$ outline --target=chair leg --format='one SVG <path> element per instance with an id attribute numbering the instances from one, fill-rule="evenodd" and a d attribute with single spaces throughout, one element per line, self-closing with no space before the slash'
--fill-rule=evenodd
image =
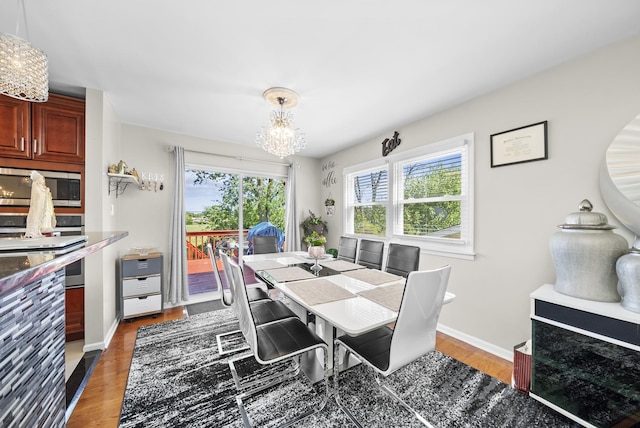
<path id="1" fill-rule="evenodd" d="M 323 347 L 324 363 L 324 397 L 316 408 L 308 411 L 278 426 L 283 428 L 288 427 L 306 418 L 323 410 L 328 401 L 329 397 L 328 350 Z M 243 423 L 246 428 L 251 428 L 252 426 L 244 405 L 243 400 L 253 394 L 276 384 L 273 382 L 265 387 L 258 389 L 254 389 L 250 391 L 246 391 L 241 393 L 236 396 L 236 401 L 240 411 Z M 236 371 L 229 361 L 232 371 Z"/>
<path id="2" fill-rule="evenodd" d="M 334 348 L 334 369 L 333 367 L 335 401 L 338 406 L 349 418 L 357 427 L 362 428 L 363 426 L 356 418 L 346 406 L 339 396 L 339 387 L 338 383 L 339 371 L 339 343 L 336 342 Z M 374 376 L 377 383 L 381 390 L 399 403 L 408 410 L 424 425 L 429 428 L 435 428 L 429 422 L 407 403 L 403 400 L 389 387 L 383 383 L 378 372 L 374 371 Z M 349 361 L 347 355 L 351 353 L 349 349 L 345 347 L 346 354 L 345 357 L 345 361 Z"/>
<path id="3" fill-rule="evenodd" d="M 432 424 L 431 424 L 423 417 L 412 407 L 406 402 L 398 396 L 396 392 L 392 390 L 389 386 L 383 383 L 380 377 L 379 373 L 375 372 L 375 379 L 381 390 L 392 398 L 397 401 L 410 412 L 424 425 L 429 428 L 434 428 Z"/>
<path id="4" fill-rule="evenodd" d="M 254 394 L 298 375 L 300 371 L 299 359 L 293 358 L 284 362 L 289 361 L 290 365 L 288 368 L 275 370 L 275 372 L 268 373 L 264 376 L 259 378 L 252 378 L 248 380 L 243 380 L 242 376 L 238 373 L 236 366 L 240 361 L 247 360 L 254 362 L 259 365 L 255 360 L 253 354 L 246 354 L 230 359 L 228 362 L 236 388 L 241 393 L 247 395 Z"/>
<path id="5" fill-rule="evenodd" d="M 339 394 L 339 380 L 338 382 L 340 366 L 339 365 L 339 343 L 336 342 L 334 346 L 334 360 L 333 371 L 334 399 L 337 405 L 358 428 L 363 428 L 363 426 L 351 412 L 342 401 Z"/>
<path id="6" fill-rule="evenodd" d="M 230 332 L 218 334 L 216 338 L 218 350 L 219 355 L 224 355 L 244 350 L 249 349 L 249 345 L 245 341 L 241 331 L 239 330 L 235 330 Z M 245 343 L 243 346 L 226 350 L 223 347 L 222 338 L 229 336 L 234 336 L 236 335 L 240 335 L 241 341 Z"/>

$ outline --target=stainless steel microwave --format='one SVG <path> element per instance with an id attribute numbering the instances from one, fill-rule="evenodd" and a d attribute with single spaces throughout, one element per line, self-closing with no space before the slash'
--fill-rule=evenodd
<path id="1" fill-rule="evenodd" d="M 53 201 L 54 207 L 81 207 L 81 174 L 74 172 L 66 172 L 37 170 L 45 179 L 46 186 L 50 189 Z M 31 197 L 31 174 L 32 170 L 23 169 L 5 168 L 0 168 L 0 206 L 29 206 Z"/>

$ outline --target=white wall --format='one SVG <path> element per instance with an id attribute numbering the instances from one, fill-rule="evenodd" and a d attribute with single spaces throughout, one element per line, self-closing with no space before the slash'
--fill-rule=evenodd
<path id="1" fill-rule="evenodd" d="M 335 161 L 337 182 L 330 187 L 320 186 L 323 201 L 330 190 L 337 203 L 337 214 L 329 219 L 329 246 L 335 246 L 342 227 L 342 171 L 345 167 L 381 157 L 380 145 L 383 139 L 392 136 L 394 130 L 399 131 L 402 142 L 395 153 L 471 132 L 475 133 L 475 250 L 477 255 L 474 262 L 422 254 L 420 267 L 424 269 L 451 263 L 453 268 L 448 290 L 457 295 L 457 299 L 443 309 L 440 321 L 451 332 L 504 357 L 510 358 L 514 345 L 530 337 L 530 293 L 541 285 L 555 282 L 555 272 L 548 247 L 549 239 L 568 214 L 576 211 L 581 200 L 587 198 L 594 204 L 594 211 L 606 213 L 611 223 L 622 227 L 616 231 L 632 242 L 632 234 L 620 225 L 605 206 L 599 190 L 598 173 L 606 148 L 620 130 L 640 112 L 640 38 L 636 38 L 573 61 L 436 115 L 388 132 L 375 139 L 322 159 L 322 166 Z M 548 120 L 549 160 L 490 169 L 490 134 Z M 472 64 L 468 71 L 473 74 Z"/>
<path id="2" fill-rule="evenodd" d="M 86 232 L 97 231 L 117 231 L 117 206 L 114 195 L 108 196 L 108 182 L 106 174 L 106 167 L 108 160 L 117 157 L 120 145 L 120 124 L 108 100 L 108 96 L 101 91 L 86 89 L 86 137 L 85 190 L 85 228 Z M 117 249 L 111 245 L 85 258 L 85 351 L 106 348 L 117 326 L 116 319 L 116 288 L 115 261 L 117 257 Z"/>

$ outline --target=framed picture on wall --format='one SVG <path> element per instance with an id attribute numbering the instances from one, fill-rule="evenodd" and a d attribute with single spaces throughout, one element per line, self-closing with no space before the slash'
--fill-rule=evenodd
<path id="1" fill-rule="evenodd" d="M 490 135 L 491 143 L 491 167 L 495 167 L 509 165 L 526 162 L 548 159 L 547 144 L 547 121 L 537 123 Z"/>

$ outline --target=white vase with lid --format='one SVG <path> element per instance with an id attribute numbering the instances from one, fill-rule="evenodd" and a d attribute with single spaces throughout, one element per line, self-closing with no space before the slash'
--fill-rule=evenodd
<path id="1" fill-rule="evenodd" d="M 623 308 L 635 312 L 640 313 L 640 240 L 636 240 L 633 246 L 628 253 L 622 256 L 617 260 L 616 269 L 619 281 L 618 284 L 618 290 L 622 299 L 620 303 Z"/>
<path id="2" fill-rule="evenodd" d="M 572 213 L 567 216 L 564 224 L 558 226 L 561 230 L 553 235 L 550 241 L 550 248 L 556 272 L 556 281 L 553 287 L 557 292 L 571 296 L 590 300 L 606 302 L 619 302 L 621 298 L 617 290 L 618 280 L 616 269 L 616 260 L 628 251 L 628 244 L 625 238 L 613 233 L 614 226 L 608 224 L 606 215 L 592 211 L 593 205 L 586 199 L 579 204 L 579 212 Z"/>

